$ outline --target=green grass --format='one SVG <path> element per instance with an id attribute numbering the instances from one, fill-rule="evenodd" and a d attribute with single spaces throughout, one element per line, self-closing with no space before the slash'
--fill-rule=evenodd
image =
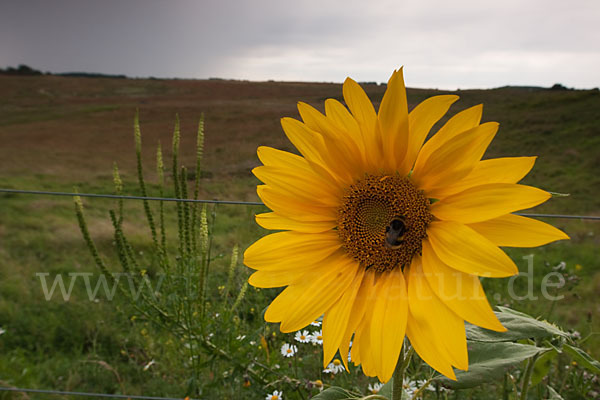
<path id="1" fill-rule="evenodd" d="M 158 195 L 154 172 L 154 146 L 160 139 L 168 161 L 174 111 L 182 115 L 182 160 L 190 167 L 194 156 L 191 146 L 199 112 L 206 112 L 206 153 L 201 198 L 256 200 L 254 179 L 249 170 L 258 164 L 254 150 L 261 144 L 292 150 L 277 124 L 280 117 L 296 115 L 295 102 L 302 99 L 322 109 L 322 99 L 341 96 L 340 85 L 314 84 L 207 82 L 207 88 L 196 82 L 174 81 L 132 81 L 44 77 L 11 81 L 0 105 L 0 140 L 10 145 L 0 146 L 0 187 L 48 190 L 113 193 L 111 161 L 119 161 L 127 195 L 140 195 L 135 179 L 132 124 L 133 108 L 140 107 L 144 142 L 144 162 L 150 195 Z M 98 271 L 80 235 L 71 198 L 0 194 L 0 326 L 7 332 L 0 336 L 0 380 L 3 385 L 97 392 L 184 396 L 188 387 L 185 361 L 177 358 L 178 344 L 147 321 L 130 318 L 136 314 L 119 295 L 113 302 L 88 300 L 83 284 L 76 285 L 72 299 L 66 303 L 55 294 L 53 301 L 45 301 L 37 272 L 49 273 L 49 279 L 60 273 Z M 460 91 L 461 100 L 451 109 L 451 113 L 484 102 L 484 121 L 498 120 L 502 127 L 485 157 L 539 155 L 536 167 L 523 182 L 557 192 L 572 194 L 568 198 L 554 198 L 534 212 L 600 214 L 600 178 L 597 173 L 600 163 L 600 93 L 596 91 L 557 91 L 503 88 L 483 91 Z M 597 258 L 599 222 L 548 220 L 568 233 L 573 240 L 533 249 L 511 249 L 507 251 L 523 272 L 527 272 L 526 255 L 534 254 L 533 294 L 538 300 L 511 300 L 508 291 L 508 279 L 488 279 L 483 282 L 492 304 L 505 304 L 586 334 L 600 331 L 597 295 L 600 291 L 600 263 Z M 218 205 L 214 231 L 214 258 L 209 295 L 217 301 L 234 243 L 242 250 L 266 232 L 253 223 L 253 215 L 265 209 L 261 207 Z M 287 336 L 273 336 L 275 327 L 262 323 L 261 311 L 278 290 L 250 291 L 240 313 L 254 329 L 247 333 L 247 353 L 266 357 L 265 350 L 249 344 L 265 334 L 269 344 L 268 364 L 283 364 L 277 348 Z M 115 204 L 113 200 L 83 199 L 90 230 L 109 269 L 119 270 L 108 212 Z M 125 230 L 140 258 L 150 264 L 151 242 L 141 203 L 127 200 Z M 544 299 L 541 290 L 543 277 L 564 260 L 565 288 L 549 291 L 564 298 L 555 302 Z M 345 384 L 339 376 L 330 381 L 320 373 L 318 350 L 307 347 L 305 364 L 299 373 L 303 378 Z M 213 376 L 206 377 L 221 398 L 239 398 L 241 374 L 226 378 L 227 386 Z M 165 204 L 168 235 L 177 236 L 175 204 Z M 413 89 L 408 92 L 410 105 L 439 92 Z M 600 336 L 592 337 L 584 347 L 600 359 Z M 267 391 L 252 385 L 243 398 L 263 398 Z M 518 277 L 513 288 L 518 295 L 527 292 L 527 279 Z M 375 102 L 381 99 L 384 88 L 370 85 L 367 90 Z M 235 281 L 239 287 L 250 272 L 241 265 Z M 235 337 L 234 325 L 214 326 L 232 332 L 214 332 Z M 1 399 L 20 398 L 10 394 L 0 394 Z M 43 134 L 51 136 L 51 141 L 43 142 Z M 151 359 L 157 363 L 144 371 Z M 364 391 L 367 380 L 360 381 Z M 156 213 L 158 204 L 150 204 Z"/>

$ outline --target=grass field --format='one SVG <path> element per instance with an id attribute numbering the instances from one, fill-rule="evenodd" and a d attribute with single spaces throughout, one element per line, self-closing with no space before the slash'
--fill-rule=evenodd
<path id="1" fill-rule="evenodd" d="M 150 194 L 156 195 L 155 150 L 160 141 L 166 160 L 170 160 L 171 137 L 176 113 L 180 117 L 182 134 L 181 162 L 192 169 L 197 126 L 201 112 L 205 117 L 205 154 L 200 198 L 257 201 L 255 187 L 258 182 L 249 171 L 258 164 L 256 149 L 260 144 L 293 151 L 278 122 L 284 116 L 298 117 L 296 101 L 305 101 L 322 110 L 325 98 L 341 98 L 341 85 L 324 83 L 162 80 L 0 76 L 0 188 L 61 191 L 113 193 L 112 162 L 118 163 L 127 194 L 138 194 L 133 135 L 133 117 L 138 108 L 143 140 L 143 159 Z M 57 296 L 46 302 L 38 273 L 48 273 L 97 272 L 79 232 L 71 198 L 0 194 L 0 327 L 7 332 L 0 335 L 0 385 L 98 392 L 184 396 L 186 388 L 186 368 L 174 358 L 168 339 L 147 326 L 130 320 L 126 305 L 88 299 L 83 286 L 77 284 L 69 302 Z M 571 196 L 554 198 L 533 212 L 587 215 L 600 215 L 600 92 L 507 87 L 498 89 L 458 91 L 461 100 L 452 107 L 451 114 L 478 103 L 484 103 L 484 121 L 500 121 L 500 130 L 485 157 L 539 155 L 535 168 L 523 182 Z M 552 219 L 552 223 L 569 234 L 573 240 L 533 249 L 508 250 L 522 271 L 527 271 L 526 255 L 533 254 L 534 273 L 532 282 L 536 299 L 513 300 L 509 297 L 507 280 L 485 281 L 491 301 L 536 315 L 582 333 L 600 332 L 600 262 L 598 258 L 600 221 Z M 237 243 L 242 250 L 265 232 L 254 224 L 252 216 L 263 208 L 244 206 L 219 206 L 213 232 L 215 243 L 215 271 L 226 270 L 231 247 Z M 84 199 L 91 232 L 109 265 L 117 264 L 108 209 L 115 205 L 110 199 Z M 141 202 L 126 202 L 126 231 L 136 249 L 143 252 L 151 246 Z M 543 299 L 542 277 L 563 261 L 567 284 L 553 293 L 564 297 L 554 302 Z M 409 107 L 440 91 L 409 88 Z M 363 86 L 375 104 L 381 100 L 386 86 L 371 84 Z M 587 340 L 586 350 L 600 358 L 600 336 Z M 166 205 L 167 227 L 175 228 L 175 206 Z M 515 293 L 525 293 L 528 283 L 525 278 L 516 278 Z M 235 388 L 224 391 L 221 398 L 235 398 Z M 239 283 L 250 274 L 240 266 Z M 143 369 L 152 360 L 158 360 L 155 367 Z M 8 395 L 0 394 L 0 398 L 28 398 Z"/>

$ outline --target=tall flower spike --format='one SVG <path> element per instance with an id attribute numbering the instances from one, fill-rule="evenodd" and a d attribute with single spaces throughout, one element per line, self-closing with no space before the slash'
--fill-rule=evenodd
<path id="1" fill-rule="evenodd" d="M 301 102 L 299 108 L 303 122 L 289 118 L 282 119 L 283 130 L 302 156 L 262 146 L 257 152 L 264 165 L 252 171 L 265 184 L 258 187 L 258 194 L 271 211 L 255 217 L 262 227 L 282 231 L 265 236 L 246 249 L 243 263 L 255 270 L 248 282 L 257 287 L 287 287 L 272 302 L 265 314 L 266 321 L 279 323 L 283 332 L 299 331 L 323 314 L 324 367 L 328 365 L 338 350 L 345 364 L 352 339 L 351 360 L 362 367 L 365 374 L 387 382 L 392 376 L 405 335 L 422 359 L 442 374 L 454 379 L 454 368 L 468 369 L 464 321 L 496 331 L 505 330 L 491 309 L 478 277 L 505 277 L 518 273 L 516 266 L 498 246 L 530 247 L 568 238 L 566 234 L 548 224 L 510 213 L 540 204 L 550 198 L 550 193 L 518 183 L 534 165 L 534 156 L 480 160 L 497 131 L 498 123 L 481 123 L 482 106 L 471 107 L 452 117 L 426 142 L 430 130 L 459 98 L 453 95 L 434 96 L 417 105 L 409 113 L 402 69 L 393 72 L 377 113 L 362 88 L 349 77 L 342 86 L 346 107 L 332 98 L 325 102 L 326 115 Z"/>

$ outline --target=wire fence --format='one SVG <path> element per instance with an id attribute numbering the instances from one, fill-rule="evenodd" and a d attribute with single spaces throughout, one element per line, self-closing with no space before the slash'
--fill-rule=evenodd
<path id="1" fill-rule="evenodd" d="M 62 192 L 31 190 L 10 189 L 0 188 L 0 193 L 22 194 L 33 195 L 68 196 L 70 197 L 77 196 L 81 197 L 98 198 L 118 199 L 129 200 L 142 200 L 157 201 L 174 202 L 195 203 L 222 204 L 233 205 L 260 206 L 264 206 L 263 202 L 257 202 L 230 200 L 187 199 L 172 198 L 164 197 L 151 197 L 124 195 L 119 195 L 88 193 Z M 600 216 L 561 214 L 520 213 L 514 213 L 518 215 L 537 218 L 557 218 L 568 219 L 591 220 L 600 220 Z"/>
<path id="2" fill-rule="evenodd" d="M 83 392 L 62 391 L 52 390 L 34 389 L 10 387 L 0 387 L 0 391 L 12 392 L 33 393 L 54 395 L 79 396 L 102 398 L 148 400 L 199 400 L 186 397 L 184 398 L 180 397 L 176 398 L 170 397 L 143 396 L 135 395 L 111 394 Z"/>
<path id="3" fill-rule="evenodd" d="M 156 201 L 177 202 L 198 203 L 219 204 L 240 205 L 261 206 L 265 204 L 261 202 L 254 202 L 230 200 L 217 200 L 195 199 L 181 199 L 177 198 L 155 197 L 134 196 L 126 195 L 116 195 L 106 194 L 86 193 L 64 192 L 29 190 L 7 189 L 0 189 L 0 193 L 24 194 L 35 195 L 67 196 L 71 197 L 75 196 L 97 198 L 121 199 L 130 200 L 145 200 Z"/>
<path id="4" fill-rule="evenodd" d="M 63 196 L 70 197 L 77 196 L 81 197 L 132 200 L 162 201 L 167 202 L 198 203 L 236 205 L 255 206 L 264 206 L 264 203 L 260 202 L 229 200 L 187 199 L 163 197 L 150 197 L 126 195 L 119 195 L 92 193 L 60 192 L 54 191 L 27 190 L 0 188 L 0 193 L 31 195 Z M 147 396 L 116 394 L 81 392 L 50 390 L 22 388 L 8 387 L 0 387 L 0 391 L 45 394 L 52 395 L 75 396 L 120 399 L 149 400 L 198 400 L 187 397 L 183 398 Z M 538 218 L 559 218 L 568 219 L 591 220 L 600 221 L 600 216 L 581 215 L 559 214 L 521 213 L 514 213 L 522 216 Z"/>

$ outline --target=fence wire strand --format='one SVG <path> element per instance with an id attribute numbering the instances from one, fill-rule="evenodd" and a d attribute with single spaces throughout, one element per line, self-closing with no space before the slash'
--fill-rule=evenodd
<path id="1" fill-rule="evenodd" d="M 77 196 L 82 197 L 132 200 L 142 200 L 157 201 L 174 202 L 195 203 L 222 204 L 233 205 L 264 206 L 263 202 L 255 202 L 231 200 L 186 199 L 162 197 L 152 197 L 124 195 L 99 194 L 93 193 L 57 192 L 51 191 L 28 190 L 10 189 L 0 188 L 0 193 L 39 195 L 68 196 L 69 197 Z M 517 215 L 538 218 L 556 218 L 569 219 L 592 220 L 600 220 L 600 216 L 579 215 L 559 214 L 520 213 L 514 213 Z"/>
<path id="2" fill-rule="evenodd" d="M 180 397 L 176 398 L 170 397 L 141 396 L 133 395 L 110 394 L 100 393 L 78 392 L 50 390 L 36 389 L 20 388 L 8 387 L 0 387 L 0 391 L 22 392 L 27 393 L 33 393 L 57 395 L 78 396 L 109 398 L 147 400 L 198 400 L 187 397 Z"/>
<path id="3" fill-rule="evenodd" d="M 29 190 L 7 189 L 0 189 L 0 193 L 26 194 L 35 195 L 49 195 L 74 197 L 72 196 L 99 198 L 134 200 L 167 201 L 165 202 L 178 202 L 201 203 L 218 204 L 247 205 L 260 206 L 265 205 L 261 202 L 253 202 L 230 200 L 219 200 L 197 199 L 185 199 L 161 197 L 148 197 L 140 196 L 120 195 L 85 193 L 63 192 Z"/>

